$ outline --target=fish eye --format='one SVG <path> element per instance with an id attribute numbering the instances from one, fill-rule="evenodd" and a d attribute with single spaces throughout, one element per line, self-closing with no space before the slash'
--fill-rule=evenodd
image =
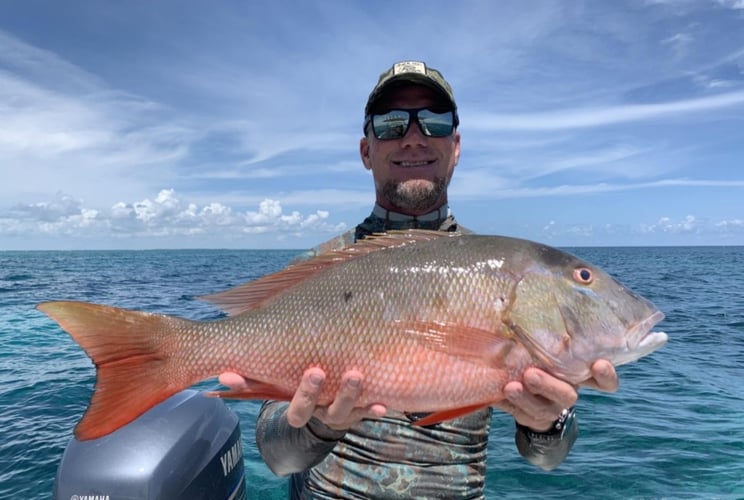
<path id="1" fill-rule="evenodd" d="M 574 270 L 574 279 L 579 283 L 587 285 L 593 283 L 593 275 L 592 271 L 588 268 L 584 267 L 581 267 Z"/>

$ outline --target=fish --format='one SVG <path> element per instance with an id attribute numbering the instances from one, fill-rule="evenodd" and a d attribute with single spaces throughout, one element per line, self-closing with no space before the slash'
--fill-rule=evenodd
<path id="1" fill-rule="evenodd" d="M 82 347 L 96 367 L 96 382 L 89 406 L 73 431 L 80 441 L 100 438 L 116 431 L 173 394 L 225 372 L 236 372 L 247 380 L 246 388 L 211 391 L 208 395 L 226 398 L 291 400 L 306 368 L 319 367 L 327 373 L 318 404 L 330 405 L 345 372 L 354 368 L 364 375 L 363 389 L 357 404 L 360 408 L 379 402 L 391 411 L 428 414 L 413 425 L 432 425 L 502 402 L 505 383 L 519 379 L 526 368 L 535 366 L 575 385 L 591 378 L 590 367 L 597 359 L 607 359 L 616 366 L 637 360 L 663 346 L 668 334 L 651 330 L 665 316 L 652 303 L 628 289 L 604 271 L 568 253 L 537 242 L 502 236 L 407 230 L 370 236 L 342 249 L 331 250 L 229 290 L 201 297 L 227 313 L 216 320 L 203 321 L 76 301 L 49 301 L 36 306 L 57 323 Z"/>

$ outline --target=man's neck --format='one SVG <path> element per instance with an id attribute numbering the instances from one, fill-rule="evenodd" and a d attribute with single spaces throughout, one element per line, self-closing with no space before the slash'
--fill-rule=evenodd
<path id="1" fill-rule="evenodd" d="M 384 208 L 376 203 L 373 210 L 374 215 L 382 219 L 396 222 L 411 221 L 428 222 L 441 221 L 447 218 L 450 214 L 450 210 L 447 203 L 434 210 L 424 214 L 418 215 L 411 215 L 398 212 Z"/>

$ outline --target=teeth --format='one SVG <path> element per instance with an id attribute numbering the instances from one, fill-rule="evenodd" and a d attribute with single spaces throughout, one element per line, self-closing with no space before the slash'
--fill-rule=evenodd
<path id="1" fill-rule="evenodd" d="M 398 165 L 405 167 L 411 167 L 424 166 L 429 164 L 431 162 L 427 161 L 419 161 L 415 162 L 405 161 L 400 161 L 402 162 L 398 162 Z"/>

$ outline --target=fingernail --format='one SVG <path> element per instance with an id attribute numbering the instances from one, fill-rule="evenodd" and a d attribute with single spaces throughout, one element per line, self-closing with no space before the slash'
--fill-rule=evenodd
<path id="1" fill-rule="evenodd" d="M 309 378 L 312 385 L 316 387 L 320 386 L 323 380 L 321 376 L 317 374 L 311 374 Z"/>
<path id="2" fill-rule="evenodd" d="M 357 388 L 359 387 L 361 383 L 361 379 L 360 378 L 352 377 L 354 378 L 349 378 L 347 381 L 348 386 L 352 388 Z"/>

